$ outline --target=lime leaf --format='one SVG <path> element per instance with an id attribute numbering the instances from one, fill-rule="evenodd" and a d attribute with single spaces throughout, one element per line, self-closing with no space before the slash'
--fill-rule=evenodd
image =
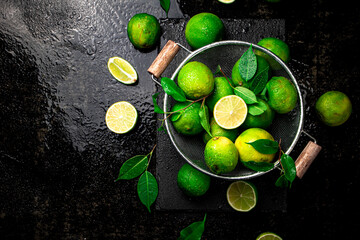
<path id="1" fill-rule="evenodd" d="M 212 137 L 213 137 L 210 130 L 209 115 L 209 113 L 207 108 L 208 107 L 203 104 L 202 105 L 199 112 L 200 122 L 202 126 L 208 134 Z"/>
<path id="2" fill-rule="evenodd" d="M 280 187 L 286 187 L 286 189 L 289 185 L 289 181 L 286 179 L 285 175 L 281 175 L 277 180 L 275 183 L 275 186 Z"/>
<path id="3" fill-rule="evenodd" d="M 252 170 L 260 172 L 265 172 L 274 168 L 274 163 L 260 162 L 249 161 L 247 162 L 242 162 L 244 166 Z"/>
<path id="4" fill-rule="evenodd" d="M 148 157 L 145 155 L 138 155 L 131 158 L 124 162 L 124 163 L 120 169 L 118 177 L 115 181 L 117 181 L 121 179 L 128 180 L 128 179 L 132 179 L 139 176 L 140 174 L 144 172 L 148 164 Z"/>
<path id="5" fill-rule="evenodd" d="M 257 74 L 251 82 L 250 87 L 251 90 L 257 95 L 262 92 L 266 85 L 268 80 L 268 73 L 269 67 L 264 68 L 261 72 Z"/>
<path id="6" fill-rule="evenodd" d="M 295 180 L 296 176 L 296 167 L 294 161 L 289 155 L 285 154 L 284 153 L 281 157 L 280 162 L 281 160 L 281 164 L 284 170 L 286 179 L 291 183 Z"/>
<path id="7" fill-rule="evenodd" d="M 249 114 L 250 114 L 254 116 L 260 115 L 266 111 L 267 110 L 267 106 L 266 104 L 262 102 L 259 102 L 248 106 Z"/>
<path id="8" fill-rule="evenodd" d="M 168 13 L 170 8 L 170 5 L 171 1 L 169 0 L 160 0 L 160 4 L 163 10 L 166 12 L 166 16 L 168 17 Z"/>
<path id="9" fill-rule="evenodd" d="M 177 121 L 178 120 L 179 120 L 183 113 L 183 111 L 178 111 L 180 112 L 174 112 L 171 116 L 170 120 L 173 122 Z"/>
<path id="10" fill-rule="evenodd" d="M 239 64 L 239 71 L 242 78 L 246 81 L 250 80 L 255 74 L 257 69 L 257 59 L 252 49 L 252 45 L 250 45 L 249 49 L 241 56 Z"/>
<path id="11" fill-rule="evenodd" d="M 236 95 L 240 97 L 244 100 L 246 104 L 251 104 L 256 103 L 258 102 L 255 94 L 254 93 L 254 92 L 247 88 L 239 86 L 237 86 L 234 90 L 235 95 Z"/>
<path id="12" fill-rule="evenodd" d="M 137 190 L 140 201 L 146 206 L 149 212 L 151 212 L 150 207 L 155 201 L 157 197 L 158 193 L 158 186 L 157 182 L 155 178 L 150 172 L 146 171 L 140 176 L 137 186 Z"/>
<path id="13" fill-rule="evenodd" d="M 164 113 L 164 112 L 159 106 L 157 103 L 157 98 L 160 93 L 154 93 L 156 94 L 152 95 L 152 97 L 154 108 L 154 112 L 157 113 Z"/>
<path id="14" fill-rule="evenodd" d="M 179 87 L 177 85 L 172 79 L 166 77 L 162 77 L 161 80 L 161 85 L 164 91 L 169 95 L 173 97 L 176 101 L 180 102 L 184 102 L 186 101 L 186 97 L 182 89 Z"/>
<path id="15" fill-rule="evenodd" d="M 278 150 L 278 142 L 267 139 L 259 139 L 257 140 L 252 142 L 246 143 L 248 144 L 255 148 L 258 152 L 265 154 L 273 154 L 277 152 Z"/>
<path id="16" fill-rule="evenodd" d="M 187 227 L 183 229 L 180 233 L 180 238 L 179 236 L 178 240 L 200 240 L 204 231 L 206 218 L 206 213 L 203 220 L 203 221 L 194 222 Z"/>

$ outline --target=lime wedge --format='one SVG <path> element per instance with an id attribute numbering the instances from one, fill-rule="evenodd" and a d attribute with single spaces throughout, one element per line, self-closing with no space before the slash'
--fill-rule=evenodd
<path id="1" fill-rule="evenodd" d="M 282 240 L 282 238 L 276 234 L 271 232 L 265 232 L 261 234 L 255 239 L 258 240 Z"/>
<path id="2" fill-rule="evenodd" d="M 243 212 L 247 212 L 254 208 L 256 206 L 257 200 L 257 192 L 256 187 L 252 184 L 248 182 L 242 181 L 238 181 L 231 183 L 227 190 L 227 200 L 230 206 L 237 211 Z"/>
<path id="3" fill-rule="evenodd" d="M 228 95 L 218 100 L 214 107 L 213 115 L 216 122 L 219 126 L 225 129 L 234 129 L 238 127 L 245 121 L 247 114 L 247 106 L 244 100 L 240 97 L 236 95 Z"/>
<path id="4" fill-rule="evenodd" d="M 109 107 L 106 113 L 105 120 L 107 127 L 112 131 L 116 133 L 123 134 L 128 132 L 132 129 L 133 129 L 137 121 L 138 115 L 137 111 L 133 105 L 128 102 L 124 101 L 120 101 L 113 104 Z"/>
<path id="5" fill-rule="evenodd" d="M 136 70 L 134 68 L 129 62 L 122 58 L 116 56 L 114 57 L 109 58 L 107 65 L 108 68 L 113 77 L 119 81 L 125 84 L 132 84 L 136 82 L 138 77 L 137 76 Z"/>
<path id="6" fill-rule="evenodd" d="M 230 4 L 236 1 L 234 0 L 217 0 L 220 2 L 226 4 Z"/>

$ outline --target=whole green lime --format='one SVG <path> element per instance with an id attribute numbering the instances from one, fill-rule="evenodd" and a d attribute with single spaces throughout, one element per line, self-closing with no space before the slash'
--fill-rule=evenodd
<path id="1" fill-rule="evenodd" d="M 268 103 L 271 108 L 280 114 L 284 114 L 289 112 L 295 108 L 297 103 L 298 95 L 295 86 L 286 78 L 282 76 L 277 77 L 272 77 L 266 85 L 268 97 Z"/>
<path id="2" fill-rule="evenodd" d="M 222 137 L 226 137 L 229 139 L 234 143 L 239 134 L 239 128 L 231 129 L 225 129 L 219 126 L 216 122 L 214 118 L 215 117 L 211 117 L 210 122 L 210 131 L 213 137 L 218 136 L 216 137 L 224 136 Z M 204 143 L 207 143 L 212 137 L 205 131 L 203 135 L 203 139 Z"/>
<path id="3" fill-rule="evenodd" d="M 214 78 L 212 73 L 210 69 L 204 64 L 200 62 L 196 61 L 191 61 L 193 62 L 189 62 L 182 67 L 178 75 L 177 82 L 178 80 L 178 85 L 184 92 L 187 98 L 192 99 L 198 99 L 208 95 L 213 91 L 214 87 Z"/>
<path id="4" fill-rule="evenodd" d="M 224 96 L 233 95 L 234 93 L 233 89 L 228 80 L 226 77 L 217 77 L 215 78 L 214 79 L 214 90 L 212 94 L 206 98 L 206 104 L 209 108 L 210 111 L 213 112 L 214 107 L 217 101 Z"/>
<path id="5" fill-rule="evenodd" d="M 350 100 L 347 95 L 339 91 L 328 91 L 319 97 L 317 101 L 315 106 L 317 114 L 323 123 L 329 126 L 337 126 L 341 125 L 347 121 L 350 116 L 352 112 L 352 105 Z"/>
<path id="6" fill-rule="evenodd" d="M 235 144 L 236 148 L 238 149 L 239 155 L 239 159 L 244 162 L 254 161 L 255 162 L 270 162 L 274 159 L 275 155 L 276 154 L 264 154 L 259 152 L 252 146 L 249 143 L 253 142 L 257 140 L 262 139 L 274 140 L 274 139 L 270 133 L 263 129 L 259 128 L 249 128 L 240 134 L 238 138 L 236 139 Z"/>
<path id="7" fill-rule="evenodd" d="M 229 139 L 225 137 L 214 137 L 208 141 L 205 147 L 204 154 L 205 163 L 211 171 L 217 174 L 227 173 L 234 170 L 238 162 L 238 152 L 233 142 Z"/>
<path id="8" fill-rule="evenodd" d="M 283 41 L 279 39 L 271 37 L 267 37 L 269 38 L 264 38 L 260 40 L 257 44 L 269 50 L 281 59 L 284 63 L 288 63 L 290 59 L 290 51 L 288 45 Z M 256 55 L 264 57 L 269 63 L 272 68 L 272 69 L 277 70 L 281 69 L 281 66 L 276 60 L 266 53 L 259 50 L 255 50 Z"/>
<path id="9" fill-rule="evenodd" d="M 198 134 L 202 132 L 203 128 L 200 121 L 199 113 L 201 105 L 201 103 L 197 102 L 191 104 L 191 102 L 178 102 L 176 103 L 175 103 L 171 110 L 171 112 L 176 112 L 171 115 L 170 119 L 176 131 L 182 134 L 187 135 L 194 135 Z M 208 115 L 208 108 L 205 106 L 207 113 Z"/>
<path id="10" fill-rule="evenodd" d="M 155 46 L 159 40 L 161 32 L 160 25 L 156 17 L 152 15 L 145 13 L 140 13 L 133 16 L 130 20 L 127 27 L 127 33 L 130 41 L 136 48 L 143 49 L 151 48 Z"/>
<path id="11" fill-rule="evenodd" d="M 267 109 L 262 114 L 254 116 L 248 113 L 244 123 L 240 126 L 245 129 L 252 128 L 260 128 L 265 129 L 269 127 L 273 121 L 274 119 L 275 113 L 272 109 L 267 102 L 262 99 L 258 99 L 258 101 L 264 103 L 267 107 Z"/>
<path id="12" fill-rule="evenodd" d="M 187 163 L 185 163 L 180 169 L 177 176 L 177 182 L 178 186 L 185 194 L 189 196 L 196 197 L 204 195 L 208 190 L 209 189 L 211 180 L 209 176 L 197 170 L 193 167 Z"/>
<path id="13" fill-rule="evenodd" d="M 240 59 L 234 64 L 232 71 L 232 80 L 234 84 L 248 88 L 250 84 L 241 77 L 239 69 Z M 256 57 L 257 59 L 257 70 L 254 76 L 254 77 L 268 67 L 269 68 L 268 73 L 269 78 L 271 74 L 271 70 L 269 64 L 265 58 L 257 55 Z M 250 79 L 249 82 L 251 81 Z"/>
<path id="14" fill-rule="evenodd" d="M 185 34 L 185 38 L 188 43 L 193 49 L 197 49 L 204 46 L 214 42 L 219 41 L 223 38 L 224 32 L 224 25 L 221 19 L 217 16 L 211 13 L 204 12 L 193 16 L 186 25 Z"/>

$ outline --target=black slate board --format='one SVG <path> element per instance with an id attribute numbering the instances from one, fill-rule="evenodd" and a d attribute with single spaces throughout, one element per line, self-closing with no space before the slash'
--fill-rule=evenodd
<path id="1" fill-rule="evenodd" d="M 233 211 L 229 206 L 226 199 L 226 191 L 231 182 L 224 180 L 212 178 L 209 191 L 203 196 L 199 198 L 191 198 L 185 195 L 177 186 L 177 172 L 186 161 L 181 157 L 173 146 L 166 132 L 158 132 L 157 137 L 156 160 L 156 175 L 159 185 L 159 194 L 156 203 L 156 210 L 209 211 Z M 281 19 L 261 20 L 263 19 L 223 19 L 226 31 L 226 36 L 224 40 L 241 40 L 256 43 L 261 39 L 265 37 L 276 37 L 284 40 L 285 30 L 285 21 Z M 287 204 L 287 190 L 275 187 L 274 184 L 279 174 L 279 171 L 273 171 L 257 178 L 249 180 L 257 186 L 259 197 L 259 201 L 256 208 L 252 211 L 268 212 L 269 211 L 279 211 L 286 212 Z M 185 39 L 184 34 L 187 19 L 167 19 L 160 21 L 163 31 L 160 50 L 165 45 L 168 40 L 172 40 L 190 49 Z M 171 77 L 176 68 L 189 53 L 181 49 L 174 59 L 163 74 L 163 76 Z M 163 95 L 159 94 L 158 101 L 161 107 Z"/>

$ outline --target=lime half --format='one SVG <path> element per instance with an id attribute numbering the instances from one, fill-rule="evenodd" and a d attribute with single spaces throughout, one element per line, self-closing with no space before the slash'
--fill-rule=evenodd
<path id="1" fill-rule="evenodd" d="M 254 208 L 256 206 L 257 200 L 257 192 L 256 187 L 252 184 L 248 182 L 242 181 L 238 181 L 231 183 L 227 190 L 227 200 L 230 206 L 237 211 L 243 212 L 247 212 Z"/>
<path id="2" fill-rule="evenodd" d="M 247 114 L 247 106 L 243 99 L 236 95 L 230 95 L 223 97 L 215 104 L 213 113 L 216 123 L 221 127 L 225 129 L 234 129 L 238 127 L 245 121 Z"/>
<path id="3" fill-rule="evenodd" d="M 234 0 L 217 0 L 220 2 L 226 4 L 230 4 L 236 1 Z"/>
<path id="4" fill-rule="evenodd" d="M 105 120 L 107 127 L 112 131 L 116 133 L 123 134 L 128 132 L 132 129 L 133 129 L 137 121 L 138 115 L 137 111 L 133 105 L 128 102 L 124 101 L 120 101 L 115 103 L 110 106 L 106 113 Z"/>
<path id="5" fill-rule="evenodd" d="M 265 232 L 261 234 L 255 239 L 258 240 L 282 240 L 282 238 L 276 234 L 271 232 Z"/>
<path id="6" fill-rule="evenodd" d="M 119 81 L 125 84 L 132 84 L 136 82 L 138 78 L 137 75 L 136 71 L 132 65 L 129 62 L 122 58 L 116 56 L 114 57 L 109 58 L 107 65 L 108 68 L 113 77 Z"/>

